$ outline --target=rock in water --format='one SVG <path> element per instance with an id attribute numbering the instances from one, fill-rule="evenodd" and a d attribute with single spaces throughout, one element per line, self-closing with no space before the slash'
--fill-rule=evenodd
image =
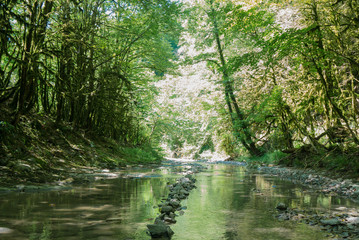
<path id="1" fill-rule="evenodd" d="M 346 220 L 348 224 L 359 225 L 359 217 L 348 217 Z"/>
<path id="2" fill-rule="evenodd" d="M 329 225 L 334 226 L 342 224 L 338 219 L 334 218 L 332 219 L 324 220 L 320 220 L 321 223 L 325 225 Z"/>
<path id="3" fill-rule="evenodd" d="M 148 224 L 147 227 L 149 231 L 150 236 L 153 238 L 165 238 L 170 239 L 174 233 L 170 227 L 166 225 L 161 221 L 159 221 L 155 224 Z"/>
<path id="4" fill-rule="evenodd" d="M 172 208 L 174 207 L 167 205 L 163 206 L 161 209 L 161 213 L 165 213 L 170 214 L 168 213 L 173 212 L 176 210 Z"/>
<path id="5" fill-rule="evenodd" d="M 13 230 L 5 227 L 0 227 L 0 234 L 8 234 L 13 232 Z"/>
<path id="6" fill-rule="evenodd" d="M 180 202 L 176 199 L 171 199 L 169 203 L 172 207 L 176 209 L 180 207 L 181 206 Z"/>
<path id="7" fill-rule="evenodd" d="M 281 210 L 279 211 L 283 211 L 287 210 L 287 206 L 283 203 L 278 203 L 276 207 L 276 209 Z"/>

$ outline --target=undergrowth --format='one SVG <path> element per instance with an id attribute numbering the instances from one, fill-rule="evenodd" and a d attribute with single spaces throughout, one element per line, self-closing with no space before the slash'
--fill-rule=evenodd
<path id="1" fill-rule="evenodd" d="M 359 152 L 357 148 L 347 149 L 344 151 L 334 148 L 330 150 L 315 151 L 308 145 L 304 145 L 294 150 L 290 153 L 284 153 L 281 151 L 277 151 L 269 152 L 260 157 L 241 156 L 236 159 L 238 161 L 244 161 L 251 165 L 260 165 L 264 164 L 268 165 L 272 164 L 305 169 L 310 168 L 308 169 L 322 170 L 335 177 L 359 178 Z"/>
<path id="2" fill-rule="evenodd" d="M 237 159 L 239 161 L 244 161 L 251 164 L 276 164 L 283 158 L 287 156 L 287 154 L 280 151 L 275 151 L 266 153 L 262 156 L 242 156 Z"/>
<path id="3" fill-rule="evenodd" d="M 21 122 L 16 126 L 11 125 L 8 121 L 0 119 L 0 185 L 9 184 L 15 184 L 25 182 L 38 182 L 40 183 L 60 180 L 66 178 L 66 172 L 71 171 L 71 168 L 86 167 L 115 168 L 133 164 L 157 163 L 163 159 L 160 149 L 155 149 L 148 145 L 138 146 L 130 146 L 105 137 L 92 134 L 82 129 L 74 129 L 72 125 L 66 123 L 58 124 L 51 118 L 47 116 L 33 115 L 34 116 L 22 117 Z"/>

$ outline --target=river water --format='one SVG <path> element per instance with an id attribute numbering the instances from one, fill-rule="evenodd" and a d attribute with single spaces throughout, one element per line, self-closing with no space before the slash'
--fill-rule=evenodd
<path id="1" fill-rule="evenodd" d="M 167 185 L 174 182 L 180 176 L 183 166 L 173 162 L 169 162 L 161 167 L 135 169 L 119 172 L 120 178 L 97 181 L 86 185 L 75 186 L 70 190 L 33 193 L 11 193 L 0 195 L 0 239 L 10 240 L 45 240 L 49 239 L 84 240 L 96 239 L 101 240 L 114 239 L 118 240 L 141 239 L 151 239 L 146 233 L 146 225 L 152 223 L 159 212 L 157 206 L 168 193 Z M 330 211 L 339 207 L 358 208 L 359 206 L 346 199 L 335 197 L 327 197 L 309 190 L 299 185 L 273 177 L 248 172 L 242 166 L 223 164 L 208 164 L 208 169 L 200 173 L 195 174 L 197 188 L 191 191 L 190 197 L 182 202 L 182 206 L 187 206 L 184 215 L 176 217 L 177 223 L 170 226 L 175 233 L 173 240 L 222 239 L 254 240 L 287 239 L 295 240 L 302 239 L 329 239 L 325 233 L 316 228 L 303 224 L 297 224 L 289 221 L 281 222 L 274 217 L 276 204 L 282 201 L 291 207 L 316 209 L 320 211 Z"/>

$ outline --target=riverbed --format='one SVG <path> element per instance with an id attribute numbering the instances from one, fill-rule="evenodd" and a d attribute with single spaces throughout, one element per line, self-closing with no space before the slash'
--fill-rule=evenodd
<path id="1" fill-rule="evenodd" d="M 0 239 L 13 240 L 82 239 L 88 240 L 93 239 L 105 240 L 110 239 L 150 239 L 147 233 L 147 224 L 151 224 L 159 213 L 158 204 L 166 198 L 169 191 L 168 186 L 181 176 L 187 165 L 198 163 L 169 161 L 160 166 L 130 168 L 109 174 L 110 178 L 106 178 L 85 184 L 75 185 L 70 189 L 59 191 L 29 192 L 14 192 L 0 195 Z M 177 223 L 170 226 L 175 233 L 172 239 L 177 240 L 216 239 L 259 239 L 296 239 L 333 239 L 334 237 L 318 227 L 292 221 L 283 221 L 277 218 L 278 213 L 276 209 L 277 203 L 285 203 L 289 208 L 302 209 L 310 209 L 317 212 L 329 213 L 341 208 L 358 211 L 359 205 L 349 200 L 336 196 L 329 196 L 311 190 L 310 188 L 271 176 L 249 171 L 243 166 L 227 164 L 214 164 L 200 163 L 205 165 L 208 169 L 193 175 L 197 179 L 196 188 L 192 190 L 188 198 L 181 202 L 184 211 L 176 217 Z"/>

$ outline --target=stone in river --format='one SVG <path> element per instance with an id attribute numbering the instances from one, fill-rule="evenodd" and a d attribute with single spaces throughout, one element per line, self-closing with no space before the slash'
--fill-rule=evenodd
<path id="1" fill-rule="evenodd" d="M 359 217 L 349 217 L 346 219 L 347 223 L 356 225 L 357 223 L 359 226 Z"/>
<path id="2" fill-rule="evenodd" d="M 281 211 L 287 210 L 287 206 L 283 203 L 278 203 L 276 207 L 276 209 L 280 210 Z"/>
<path id="3" fill-rule="evenodd" d="M 338 219 L 334 218 L 326 220 L 320 220 L 321 223 L 325 225 L 332 225 L 330 226 L 340 225 L 341 223 Z"/>
<path id="4" fill-rule="evenodd" d="M 172 207 L 177 208 L 181 206 L 180 202 L 176 199 L 171 199 L 169 203 Z"/>
<path id="5" fill-rule="evenodd" d="M 161 213 L 168 213 L 169 215 L 170 212 L 174 212 L 174 211 L 173 207 L 168 205 L 164 205 L 161 209 Z"/>
<path id="6" fill-rule="evenodd" d="M 13 232 L 13 230 L 5 227 L 0 227 L 0 234 L 8 234 L 12 232 Z"/>
<path id="7" fill-rule="evenodd" d="M 166 238 L 170 239 L 171 237 L 174 233 L 170 227 L 166 225 L 162 222 L 158 222 L 157 224 L 151 224 L 147 225 L 147 227 L 152 238 Z"/>

